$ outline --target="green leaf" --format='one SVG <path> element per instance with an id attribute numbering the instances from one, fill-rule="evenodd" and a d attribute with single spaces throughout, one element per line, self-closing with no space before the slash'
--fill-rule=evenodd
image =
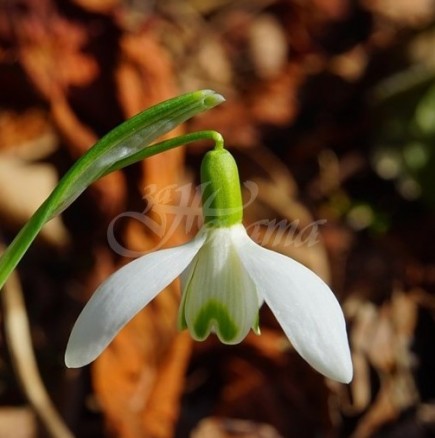
<path id="1" fill-rule="evenodd" d="M 5 281 L 21 259 L 45 223 L 62 212 L 90 185 L 101 177 L 105 175 L 142 159 L 188 142 L 206 138 L 220 138 L 219 134 L 207 132 L 203 133 L 195 133 L 166 141 L 156 145 L 149 146 L 150 143 L 173 129 L 190 118 L 223 102 L 225 98 L 211 90 L 203 90 L 185 94 L 153 106 L 121 124 L 103 137 L 76 162 L 60 181 L 52 193 L 27 223 L 4 253 L 0 259 L 0 288 L 4 285 Z"/>

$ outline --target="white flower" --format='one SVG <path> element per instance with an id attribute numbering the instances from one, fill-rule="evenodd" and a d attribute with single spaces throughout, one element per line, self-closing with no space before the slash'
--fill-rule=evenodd
<path id="1" fill-rule="evenodd" d="M 334 295 L 326 284 L 314 273 L 299 263 L 283 255 L 261 247 L 250 239 L 242 224 L 217 228 L 204 226 L 193 240 L 184 245 L 147 254 L 118 270 L 99 287 L 80 315 L 71 334 L 64 360 L 69 367 L 82 367 L 94 360 L 107 346 L 122 327 L 163 289 L 181 274 L 182 286 L 182 303 L 180 307 L 179 324 L 183 327 L 187 327 L 195 339 L 203 340 L 212 332 L 216 333 L 222 342 L 232 344 L 240 342 L 251 328 L 257 330 L 259 308 L 264 300 L 270 308 L 294 347 L 305 360 L 319 372 L 332 379 L 346 383 L 352 379 L 352 366 L 342 311 Z"/>
<path id="2" fill-rule="evenodd" d="M 107 346 L 126 323 L 177 277 L 181 275 L 182 297 L 178 320 L 180 329 L 187 328 L 195 339 L 204 340 L 213 331 L 225 344 L 235 344 L 242 341 L 251 328 L 259 335 L 258 318 L 259 308 L 266 301 L 294 347 L 307 362 L 325 376 L 348 384 L 352 377 L 352 366 L 343 313 L 332 291 L 317 275 L 299 263 L 283 255 L 261 247 L 251 240 L 242 224 L 243 207 L 237 166 L 231 154 L 220 144 L 206 154 L 201 165 L 201 172 L 204 225 L 194 240 L 184 245 L 147 254 L 125 266 L 110 277 L 98 288 L 78 318 L 70 336 L 65 357 L 66 366 L 79 367 L 92 362 Z"/>

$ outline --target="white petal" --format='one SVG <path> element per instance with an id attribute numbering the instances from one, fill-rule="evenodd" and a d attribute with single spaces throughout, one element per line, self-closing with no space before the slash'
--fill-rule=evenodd
<path id="1" fill-rule="evenodd" d="M 319 372 L 332 379 L 345 383 L 350 382 L 353 373 L 344 317 L 340 306 L 330 288 L 315 274 L 303 265 L 288 257 L 261 247 L 252 241 L 246 234 L 239 236 L 238 250 L 243 263 L 257 286 L 258 293 L 262 295 L 295 348 L 304 359 Z"/>
<path id="2" fill-rule="evenodd" d="M 245 338 L 251 327 L 257 327 L 258 309 L 258 297 L 255 286 L 241 262 L 232 240 L 232 227 L 224 228 L 210 229 L 208 237 L 203 246 L 197 254 L 186 272 L 182 277 L 183 289 L 183 303 L 179 311 L 184 314 L 181 314 L 179 320 L 182 326 L 187 326 L 193 337 L 198 340 L 204 340 L 212 332 L 216 333 L 220 340 L 227 344 L 237 344 Z"/>
<path id="3" fill-rule="evenodd" d="M 80 367 L 92 362 L 107 346 L 126 323 L 145 306 L 163 289 L 173 281 L 189 264 L 202 245 L 205 239 L 204 233 L 200 231 L 196 238 L 186 244 L 148 254 L 128 264 L 110 276 L 95 292 L 79 316 L 72 330 L 65 353 L 65 362 L 68 367 Z"/>

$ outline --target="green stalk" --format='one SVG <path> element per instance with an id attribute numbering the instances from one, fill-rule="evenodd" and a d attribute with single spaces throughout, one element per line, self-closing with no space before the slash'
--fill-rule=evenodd
<path id="1" fill-rule="evenodd" d="M 107 170 L 103 176 L 107 175 L 107 174 L 125 167 L 129 165 L 147 158 L 151 156 L 174 148 L 183 145 L 197 141 L 210 140 L 215 142 L 216 147 L 223 148 L 224 141 L 222 135 L 215 131 L 200 131 L 191 133 L 151 145 L 146 148 L 139 151 L 135 154 L 125 159 L 121 160 Z"/>

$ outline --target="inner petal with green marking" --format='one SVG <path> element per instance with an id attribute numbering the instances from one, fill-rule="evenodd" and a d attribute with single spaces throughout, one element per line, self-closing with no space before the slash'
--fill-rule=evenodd
<path id="1" fill-rule="evenodd" d="M 193 329 L 198 338 L 205 339 L 211 331 L 218 332 L 224 341 L 229 342 L 237 337 L 240 328 L 237 326 L 237 322 L 232 320 L 229 310 L 225 306 L 224 304 L 216 300 L 210 299 L 200 310 L 194 322 Z"/>
<path id="2" fill-rule="evenodd" d="M 183 296 L 180 308 L 179 322 L 180 328 L 188 328 L 195 340 L 205 340 L 211 333 L 215 333 L 222 342 L 228 344 L 237 344 L 243 340 L 251 328 L 258 333 L 258 313 L 259 301 L 255 285 L 244 268 L 236 251 L 231 236 L 231 228 L 209 228 L 206 242 L 197 254 L 182 278 Z"/>

